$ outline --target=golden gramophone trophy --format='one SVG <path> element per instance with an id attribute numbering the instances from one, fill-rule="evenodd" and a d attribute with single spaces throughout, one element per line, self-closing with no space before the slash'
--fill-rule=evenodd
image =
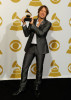
<path id="1" fill-rule="evenodd" d="M 54 13 L 51 19 L 54 20 L 55 20 L 52 24 L 52 28 L 51 26 L 50 30 L 57 31 L 62 30 L 61 26 L 60 25 L 60 20 L 56 15 L 56 13 Z"/>
<path id="2" fill-rule="evenodd" d="M 26 19 L 25 17 L 24 21 L 28 21 L 31 22 L 32 18 L 30 18 L 32 14 L 30 13 L 28 9 L 25 11 L 26 15 Z"/>
<path id="3" fill-rule="evenodd" d="M 13 26 L 11 26 L 10 30 L 14 30 L 17 31 L 22 30 L 21 21 L 22 20 L 18 17 L 16 12 L 15 12 L 12 17 L 12 19 L 17 19 L 17 20 L 13 22 Z"/>

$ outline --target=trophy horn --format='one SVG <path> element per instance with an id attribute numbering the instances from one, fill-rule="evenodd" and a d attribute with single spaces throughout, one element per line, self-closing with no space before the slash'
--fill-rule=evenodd
<path id="1" fill-rule="evenodd" d="M 24 12 L 29 13 L 32 15 L 28 9 Z"/>

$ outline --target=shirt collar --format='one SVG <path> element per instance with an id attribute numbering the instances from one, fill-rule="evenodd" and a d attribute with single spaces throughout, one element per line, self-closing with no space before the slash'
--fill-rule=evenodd
<path id="1" fill-rule="evenodd" d="M 41 21 L 42 24 L 44 20 L 45 20 L 44 18 L 43 21 Z M 38 22 L 38 17 L 37 19 L 37 24 Z"/>
<path id="2" fill-rule="evenodd" d="M 45 19 L 44 18 L 42 22 L 41 20 L 41 24 L 45 22 L 47 20 Z M 36 22 L 38 23 L 38 17 Z"/>

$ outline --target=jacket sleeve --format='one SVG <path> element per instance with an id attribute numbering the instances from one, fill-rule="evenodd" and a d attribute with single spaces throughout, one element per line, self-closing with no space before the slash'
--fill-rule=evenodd
<path id="1" fill-rule="evenodd" d="M 31 29 L 30 31 L 30 26 L 28 26 L 28 29 L 26 25 L 24 27 L 22 24 L 22 27 L 25 37 L 28 37 L 30 35 Z"/>
<path id="2" fill-rule="evenodd" d="M 48 22 L 44 28 L 43 29 L 39 29 L 38 27 L 33 24 L 32 23 L 31 28 L 34 32 L 35 31 L 36 34 L 40 37 L 45 36 L 43 35 L 47 35 L 47 33 L 49 30 L 52 24 L 51 22 Z"/>

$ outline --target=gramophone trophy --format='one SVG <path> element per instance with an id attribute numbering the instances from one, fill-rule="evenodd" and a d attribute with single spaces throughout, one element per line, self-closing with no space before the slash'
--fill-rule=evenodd
<path id="1" fill-rule="evenodd" d="M 28 21 L 31 22 L 32 18 L 30 18 L 32 14 L 28 11 L 28 8 L 25 12 L 27 13 L 26 18 L 25 17 L 24 21 Z"/>

